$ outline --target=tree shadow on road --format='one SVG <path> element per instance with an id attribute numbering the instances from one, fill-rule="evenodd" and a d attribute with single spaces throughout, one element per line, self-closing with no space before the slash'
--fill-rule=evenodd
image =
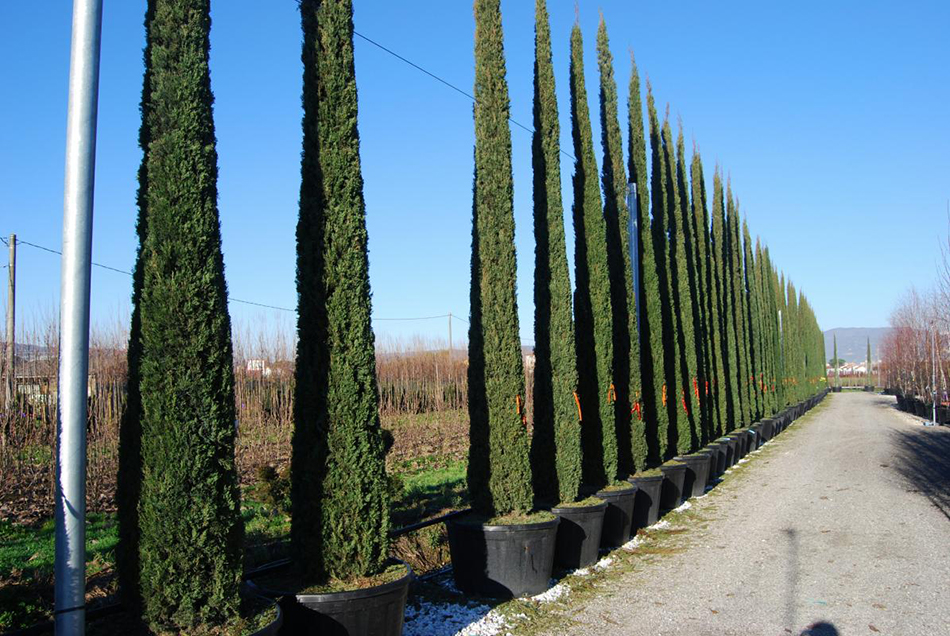
<path id="1" fill-rule="evenodd" d="M 896 430 L 891 434 L 895 452 L 894 467 L 911 485 L 924 495 L 950 520 L 950 431 L 942 428 L 922 428 L 910 431 Z"/>

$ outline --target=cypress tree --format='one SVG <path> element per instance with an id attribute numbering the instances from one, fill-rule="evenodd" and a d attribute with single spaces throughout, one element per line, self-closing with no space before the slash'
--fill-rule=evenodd
<path id="1" fill-rule="evenodd" d="M 698 286 L 695 277 L 695 265 L 692 261 L 691 220 L 689 190 L 686 182 L 685 151 L 682 126 L 680 123 L 676 145 L 676 168 L 670 173 L 676 176 L 673 182 L 674 206 L 670 216 L 670 226 L 674 289 L 678 299 L 677 323 L 681 362 L 682 391 L 680 399 L 684 409 L 678 452 L 685 453 L 698 448 L 703 435 L 700 426 L 701 414 L 699 406 L 699 368 L 701 353 L 696 336 L 696 326 L 700 322 L 699 311 L 700 303 L 696 295 Z M 671 134 L 667 125 L 666 134 Z"/>
<path id="2" fill-rule="evenodd" d="M 140 307 L 144 273 L 143 255 L 142 251 L 146 235 L 147 209 L 147 170 L 148 162 L 151 79 L 151 24 L 155 7 L 154 2 L 149 2 L 146 9 L 145 25 L 146 43 L 143 58 L 145 68 L 140 108 L 142 118 L 139 134 L 139 146 L 144 154 L 138 172 L 136 235 L 138 242 L 133 273 L 132 309 L 127 356 L 127 370 L 126 401 L 120 424 L 116 501 L 119 540 L 116 549 L 116 561 L 119 589 L 124 604 L 140 612 L 138 543 L 139 535 L 138 505 L 141 491 L 142 475 L 141 444 L 141 320 Z"/>
<path id="3" fill-rule="evenodd" d="M 755 291 L 755 266 L 753 258 L 750 234 L 746 220 L 742 220 L 744 269 L 745 311 L 750 389 L 750 397 L 751 413 L 748 423 L 758 420 L 762 415 L 761 393 L 759 379 L 760 375 L 759 370 L 761 353 L 758 342 L 760 331 L 757 318 L 758 306 Z"/>
<path id="4" fill-rule="evenodd" d="M 726 207 L 727 213 L 726 222 L 730 301 L 730 313 L 733 323 L 732 327 L 735 333 L 735 341 L 736 360 L 735 375 L 736 391 L 738 395 L 737 420 L 731 423 L 736 429 L 749 422 L 749 406 L 747 353 L 743 314 L 743 299 L 741 243 L 739 237 L 738 210 L 731 192 L 731 185 L 727 183 Z"/>
<path id="5" fill-rule="evenodd" d="M 720 302 L 719 318 L 720 326 L 720 333 L 725 334 L 722 343 L 723 375 L 717 380 L 717 390 L 719 394 L 722 429 L 721 433 L 726 433 L 737 428 L 736 424 L 740 417 L 740 401 L 736 380 L 738 362 L 735 325 L 731 289 L 731 271 L 727 239 L 725 210 L 721 175 L 718 169 L 714 175 L 713 224 L 714 261 L 717 277 L 717 289 Z"/>
<path id="6" fill-rule="evenodd" d="M 638 469 L 658 463 L 661 457 L 660 431 L 666 431 L 668 420 L 665 410 L 660 402 L 665 373 L 662 343 L 661 299 L 659 281 L 652 235 L 649 203 L 650 195 L 647 184 L 647 162 L 640 83 L 636 62 L 631 52 L 631 73 L 628 102 L 629 169 L 630 181 L 636 184 L 636 217 L 638 229 L 637 254 L 640 277 L 639 296 L 636 300 L 640 361 L 641 395 L 632 394 L 632 444 L 634 461 Z"/>
<path id="7" fill-rule="evenodd" d="M 631 397 L 640 394 L 639 351 L 636 320 L 636 302 L 631 264 L 629 227 L 630 215 L 626 200 L 627 176 L 623 160 L 622 137 L 619 123 L 617 90 L 605 21 L 601 15 L 597 37 L 597 47 L 600 84 L 600 118 L 604 161 L 602 173 L 612 314 L 614 338 L 614 383 L 616 391 L 615 416 L 618 444 L 618 457 L 620 473 L 627 474 L 635 472 L 637 467 L 632 452 L 631 441 L 632 410 Z"/>
<path id="8" fill-rule="evenodd" d="M 774 396 L 771 379 L 774 374 L 774 357 L 772 311 L 770 300 L 767 290 L 767 281 L 768 271 L 760 241 L 757 236 L 755 250 L 756 292 L 757 296 L 760 337 L 759 341 L 762 354 L 762 362 L 760 383 L 763 399 L 763 417 L 770 417 L 775 413 Z"/>
<path id="9" fill-rule="evenodd" d="M 147 12 L 147 54 L 142 140 L 146 145 L 140 185 L 139 254 L 136 270 L 138 338 L 133 328 L 132 355 L 138 355 L 139 403 L 127 413 L 132 418 L 138 405 L 142 475 L 138 505 L 138 585 L 143 616 L 150 625 L 179 629 L 226 620 L 237 612 L 243 553 L 243 528 L 240 515 L 240 497 L 234 460 L 235 411 L 231 337 L 216 198 L 217 161 L 208 60 L 210 21 L 208 0 L 149 1 Z"/>
<path id="10" fill-rule="evenodd" d="M 548 13 L 545 0 L 537 0 L 534 83 L 534 131 L 532 143 L 535 252 L 535 317 L 534 430 L 531 442 L 532 462 L 535 495 L 542 499 L 569 502 L 578 498 L 581 478 L 581 422 L 575 401 L 578 386 L 571 290 L 568 268 L 561 190 L 559 127 Z"/>
<path id="11" fill-rule="evenodd" d="M 699 180 L 701 169 L 696 169 L 697 156 L 694 143 L 693 156 L 691 162 L 691 172 L 687 175 L 684 157 L 683 162 L 680 187 L 685 199 L 690 202 L 684 213 L 684 231 L 693 313 L 694 348 L 696 353 L 697 365 L 696 375 L 688 389 L 694 399 L 694 418 L 698 425 L 700 446 L 709 440 L 710 420 L 709 403 L 705 390 L 705 381 L 708 376 L 710 357 L 708 344 L 711 335 L 706 327 L 706 306 L 708 289 L 705 284 L 705 250 L 702 220 L 698 217 L 699 205 L 704 205 Z M 689 191 L 688 200 L 685 193 Z"/>
<path id="12" fill-rule="evenodd" d="M 571 35 L 571 60 L 570 67 L 572 136 L 576 160 L 573 181 L 573 211 L 575 235 L 575 269 L 576 295 L 575 309 L 577 358 L 580 386 L 580 399 L 585 420 L 582 436 L 584 459 L 584 482 L 590 486 L 601 487 L 617 479 L 619 468 L 614 403 L 615 399 L 612 314 L 606 232 L 594 153 L 583 65 L 583 43 L 579 26 L 575 23 Z"/>
<path id="13" fill-rule="evenodd" d="M 722 332 L 719 326 L 719 301 L 717 276 L 715 272 L 715 259 L 711 243 L 709 213 L 701 157 L 699 151 L 694 151 L 691 170 L 693 210 L 697 232 L 697 246 L 701 285 L 704 289 L 704 343 L 706 352 L 705 378 L 701 391 L 706 399 L 709 422 L 707 434 L 710 440 L 721 434 L 722 418 L 720 411 L 720 401 L 717 397 L 716 379 L 723 377 L 721 346 Z"/>
<path id="14" fill-rule="evenodd" d="M 684 229 L 688 199 L 684 203 L 681 197 L 685 194 L 685 179 L 682 175 L 686 168 L 683 164 L 682 133 L 678 137 L 675 157 L 670 125 L 667 118 L 663 125 L 664 157 L 664 167 L 667 179 L 670 277 L 670 285 L 674 301 L 672 315 L 677 354 L 676 369 L 677 390 L 674 396 L 678 416 L 676 449 L 678 454 L 684 454 L 698 446 L 699 436 L 696 430 L 691 395 L 686 391 L 696 376 L 696 360 L 692 322 L 693 311 L 688 274 Z"/>
<path id="15" fill-rule="evenodd" d="M 669 202 L 667 188 L 668 179 L 661 130 L 658 120 L 651 88 L 648 82 L 648 94 L 647 99 L 651 149 L 651 196 L 653 217 L 651 227 L 661 299 L 660 305 L 661 331 L 660 349 L 654 351 L 654 355 L 663 355 L 665 373 L 662 388 L 658 393 L 658 408 L 666 412 L 667 417 L 665 430 L 661 427 L 659 432 L 661 450 L 664 458 L 672 457 L 676 452 L 678 414 L 677 405 L 679 368 L 678 364 L 679 356 L 674 319 L 676 309 L 670 276 L 670 261 L 667 224 Z"/>
<path id="16" fill-rule="evenodd" d="M 357 97 L 353 51 L 352 6 L 350 0 L 303 0 L 300 4 L 303 35 L 303 142 L 300 207 L 297 231 L 298 340 L 295 375 L 294 429 L 292 442 L 291 485 L 292 512 L 291 547 L 304 577 L 311 580 L 340 579 L 377 574 L 388 556 L 389 500 L 384 464 L 384 444 L 379 419 L 368 267 L 365 209 L 359 153 Z"/>
<path id="17" fill-rule="evenodd" d="M 524 375 L 519 333 L 516 297 L 516 264 L 514 239 L 513 189 L 508 95 L 504 56 L 500 0 L 475 0 L 475 179 L 473 205 L 472 276 L 471 280 L 468 383 L 469 389 L 470 445 L 467 473 L 469 490 L 474 509 L 487 517 L 531 509 L 532 504 L 532 478 L 529 462 L 529 443 L 523 420 Z"/>

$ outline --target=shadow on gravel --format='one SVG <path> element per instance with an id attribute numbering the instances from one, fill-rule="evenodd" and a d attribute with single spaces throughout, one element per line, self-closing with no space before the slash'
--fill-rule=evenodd
<path id="1" fill-rule="evenodd" d="M 918 430 L 908 431 L 896 430 L 891 434 L 894 447 L 894 467 L 915 489 L 923 494 L 950 520 L 950 430 L 942 428 L 922 428 Z"/>
<path id="2" fill-rule="evenodd" d="M 812 625 L 802 632 L 800 636 L 839 636 L 839 632 L 832 624 L 825 622 L 820 622 Z"/>

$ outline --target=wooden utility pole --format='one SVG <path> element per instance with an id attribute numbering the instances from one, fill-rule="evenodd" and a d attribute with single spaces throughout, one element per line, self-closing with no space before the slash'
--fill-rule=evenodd
<path id="1" fill-rule="evenodd" d="M 8 295 L 6 330 L 6 366 L 5 403 L 8 409 L 12 407 L 16 389 L 15 382 L 15 281 L 16 255 L 16 234 L 11 234 L 9 238 Z"/>

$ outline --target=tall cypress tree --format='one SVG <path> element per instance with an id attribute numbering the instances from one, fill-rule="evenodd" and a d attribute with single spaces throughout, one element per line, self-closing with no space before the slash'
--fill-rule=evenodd
<path id="1" fill-rule="evenodd" d="M 720 393 L 722 432 L 725 433 L 735 429 L 740 416 L 740 399 L 736 380 L 738 363 L 736 336 L 731 288 L 731 269 L 727 239 L 725 208 L 721 174 L 717 169 L 714 179 L 713 222 L 714 260 L 717 277 L 717 288 L 720 301 L 720 333 L 726 334 L 722 341 L 723 375 L 717 381 L 717 389 Z"/>
<path id="2" fill-rule="evenodd" d="M 676 301 L 670 279 L 670 261 L 667 225 L 669 203 L 667 185 L 668 180 L 661 128 L 658 120 L 651 88 L 648 82 L 648 94 L 647 99 L 651 149 L 651 196 L 653 217 L 651 225 L 656 269 L 661 297 L 660 307 L 661 329 L 662 336 L 659 349 L 653 355 L 663 355 L 665 375 L 661 389 L 658 393 L 658 409 L 663 409 L 667 414 L 666 427 L 659 430 L 660 444 L 664 458 L 672 457 L 676 452 L 676 441 L 678 417 L 677 405 L 679 369 L 678 364 L 679 356 L 674 318 Z"/>
<path id="3" fill-rule="evenodd" d="M 132 348 L 138 347 L 142 478 L 138 504 L 138 585 L 144 618 L 151 625 L 178 628 L 223 621 L 237 612 L 243 553 L 243 527 L 240 515 L 240 497 L 234 460 L 235 412 L 231 339 L 217 205 L 217 161 L 208 60 L 210 20 L 208 0 L 150 0 L 147 11 L 147 55 L 142 134 L 145 152 L 140 185 L 139 254 L 137 268 L 139 338 L 133 333 Z"/>
<path id="4" fill-rule="evenodd" d="M 470 446 L 467 474 L 470 496 L 475 510 L 486 516 L 529 510 L 532 505 L 532 477 L 529 462 L 529 442 L 523 421 L 524 375 L 519 333 L 516 297 L 516 263 L 514 239 L 513 190 L 510 131 L 508 126 L 509 104 L 504 56 L 500 0 L 475 0 L 475 179 L 473 203 L 473 231 L 468 383 L 469 387 Z"/>
<path id="5" fill-rule="evenodd" d="M 297 244 L 298 336 L 295 376 L 294 430 L 292 444 L 292 549 L 305 577 L 316 580 L 370 575 L 379 571 L 388 555 L 389 499 L 384 464 L 384 446 L 379 419 L 368 267 L 365 207 L 359 153 L 357 98 L 353 50 L 352 6 L 350 0 L 303 0 L 300 4 L 303 34 L 303 146 Z"/>
<path id="6" fill-rule="evenodd" d="M 686 182 L 685 151 L 682 127 L 680 123 L 676 145 L 675 167 L 671 171 L 672 180 L 673 205 L 670 215 L 670 235 L 672 276 L 674 291 L 678 300 L 676 317 L 682 381 L 679 399 L 682 406 L 678 452 L 685 453 L 698 448 L 701 437 L 698 382 L 700 354 L 696 338 L 696 325 L 699 321 L 699 303 L 694 294 L 696 287 L 691 255 L 690 208 L 689 192 Z M 667 140 L 672 135 L 668 124 L 664 130 Z M 673 160 L 672 151 L 667 159 Z M 671 143 L 668 150 L 673 151 Z"/>
<path id="7" fill-rule="evenodd" d="M 634 460 L 631 444 L 632 405 L 630 397 L 640 394 L 639 343 L 637 336 L 636 310 L 630 252 L 630 213 L 626 202 L 627 176 L 623 159 L 622 138 L 619 122 L 617 90 L 605 21 L 601 15 L 597 37 L 597 47 L 600 84 L 600 118 L 604 159 L 602 175 L 604 198 L 604 215 L 606 223 L 608 259 L 614 339 L 614 383 L 616 391 L 615 412 L 620 473 L 627 474 L 635 472 L 637 465 Z"/>
<path id="8" fill-rule="evenodd" d="M 727 183 L 726 205 L 727 215 L 726 219 L 727 245 L 731 315 L 735 337 L 736 364 L 735 373 L 736 390 L 738 394 L 737 420 L 732 425 L 737 428 L 749 422 L 748 363 L 745 331 L 744 327 L 743 294 L 744 290 L 742 270 L 742 251 L 738 228 L 738 210 L 732 195 L 731 185 Z"/>
<path id="9" fill-rule="evenodd" d="M 686 388 L 695 375 L 696 363 L 691 321 L 692 310 L 683 234 L 683 206 L 679 184 L 679 165 L 673 144 L 670 124 L 667 116 L 662 129 L 664 173 L 666 177 L 667 207 L 666 219 L 669 236 L 668 248 L 669 268 L 669 284 L 671 292 L 671 322 L 676 344 L 675 379 L 676 389 L 672 396 L 677 414 L 676 449 L 678 454 L 687 453 L 699 443 L 693 422 L 691 401 Z"/>
<path id="10" fill-rule="evenodd" d="M 577 411 L 575 400 L 578 385 L 571 289 L 568 270 L 561 188 L 558 112 L 552 59 L 549 20 L 545 0 L 537 0 L 534 83 L 534 131 L 532 143 L 535 252 L 535 313 L 534 428 L 531 444 L 534 491 L 539 498 L 567 502 L 577 499 L 581 480 L 581 414 Z"/>
<path id="11" fill-rule="evenodd" d="M 151 82 L 151 23 L 154 15 L 155 3 L 149 2 L 146 9 L 145 25 L 144 76 L 140 108 L 142 118 L 139 134 L 139 146 L 144 154 L 138 172 L 136 236 L 138 240 L 133 276 L 132 309 L 127 356 L 127 380 L 126 401 L 120 424 L 116 498 L 119 541 L 116 550 L 116 562 L 120 594 L 125 604 L 136 611 L 140 611 L 138 542 L 139 536 L 138 504 L 141 492 L 142 474 L 141 441 L 141 322 L 140 306 L 144 274 L 143 253 L 147 222 L 148 164 Z"/>
<path id="12" fill-rule="evenodd" d="M 684 231 L 687 261 L 693 310 L 693 322 L 694 346 L 697 362 L 697 375 L 688 388 L 694 399 L 694 418 L 698 426 L 700 444 L 705 444 L 709 440 L 710 420 L 709 403 L 705 390 L 705 381 L 709 374 L 710 354 L 708 345 L 711 335 L 706 325 L 706 306 L 708 289 L 705 284 L 705 261 L 704 228 L 701 218 L 698 218 L 699 206 L 704 205 L 704 193 L 700 191 L 701 168 L 697 170 L 696 165 L 698 158 L 694 145 L 694 150 L 691 162 L 691 172 L 687 174 L 683 158 L 682 174 L 678 173 L 681 183 L 680 187 L 682 192 L 689 192 L 689 203 L 684 212 Z"/>
<path id="13" fill-rule="evenodd" d="M 745 293 L 745 311 L 750 389 L 750 397 L 751 411 L 749 423 L 758 419 L 762 416 L 762 410 L 759 369 L 761 362 L 758 358 L 762 355 L 759 349 L 758 339 L 760 332 L 757 319 L 758 304 L 755 289 L 755 272 L 750 235 L 746 221 L 744 218 L 742 223 L 743 243 L 744 275 L 743 282 Z"/>
<path id="14" fill-rule="evenodd" d="M 639 296 L 636 300 L 640 359 L 641 395 L 632 394 L 632 438 L 631 442 L 635 465 L 640 469 L 660 462 L 661 452 L 659 431 L 666 431 L 668 420 L 665 410 L 659 402 L 665 375 L 664 359 L 662 353 L 661 296 L 651 229 L 646 151 L 640 83 L 636 62 L 631 52 L 631 75 L 628 100 L 629 178 L 636 186 L 636 214 L 638 230 L 637 252 L 639 276 Z"/>
<path id="15" fill-rule="evenodd" d="M 570 66 L 572 135 L 576 160 L 573 181 L 573 210 L 575 234 L 575 270 L 576 292 L 575 315 L 577 334 L 576 341 L 581 403 L 585 420 L 582 437 L 584 457 L 584 481 L 591 486 L 599 487 L 617 480 L 619 468 L 614 404 L 615 398 L 612 314 L 606 232 L 594 152 L 583 65 L 583 43 L 580 28 L 576 23 L 571 32 L 571 61 Z"/>
<path id="16" fill-rule="evenodd" d="M 698 263 L 700 264 L 700 283 L 704 290 L 704 343 L 707 354 L 704 381 L 701 390 L 706 400 L 709 421 L 708 430 L 708 438 L 713 438 L 721 434 L 722 419 L 715 379 L 723 377 L 721 346 L 722 332 L 719 326 L 719 307 L 718 284 L 715 268 L 715 258 L 711 243 L 709 214 L 701 156 L 697 149 L 693 155 L 691 173 L 693 195 L 692 200 L 697 236 Z"/>

